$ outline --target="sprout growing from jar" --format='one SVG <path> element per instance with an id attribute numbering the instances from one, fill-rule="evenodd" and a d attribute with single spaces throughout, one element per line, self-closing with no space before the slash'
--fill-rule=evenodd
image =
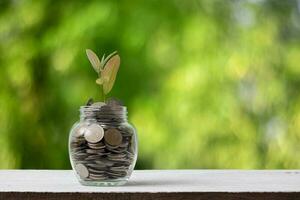
<path id="1" fill-rule="evenodd" d="M 96 81 L 97 84 L 100 85 L 100 89 L 101 97 L 104 103 L 106 95 L 110 92 L 113 87 L 120 64 L 120 57 L 116 51 L 112 53 L 106 57 L 104 54 L 100 62 L 100 60 L 98 56 L 92 50 L 88 49 L 86 49 L 86 53 L 89 60 L 92 66 L 97 73 L 98 77 Z"/>

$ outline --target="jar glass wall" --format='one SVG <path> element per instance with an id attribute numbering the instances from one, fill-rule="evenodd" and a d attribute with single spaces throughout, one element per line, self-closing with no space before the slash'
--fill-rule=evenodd
<path id="1" fill-rule="evenodd" d="M 70 132 L 69 141 L 69 154 L 72 167 L 80 183 L 84 185 L 95 185 L 104 186 L 121 185 L 127 182 L 134 168 L 137 157 L 137 137 L 135 128 L 127 121 L 127 111 L 126 107 L 112 104 L 97 103 L 89 106 L 82 106 L 80 109 L 80 121 L 74 124 Z"/>

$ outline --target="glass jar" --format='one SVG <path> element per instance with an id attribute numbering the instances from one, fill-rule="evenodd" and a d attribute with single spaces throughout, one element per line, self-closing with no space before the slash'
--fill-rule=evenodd
<path id="1" fill-rule="evenodd" d="M 135 128 L 127 121 L 127 108 L 120 105 L 99 102 L 91 105 L 83 106 L 80 107 L 80 121 L 74 124 L 70 132 L 69 139 L 69 154 L 72 167 L 75 172 L 78 179 L 81 184 L 86 185 L 106 186 L 121 185 L 125 184 L 128 180 L 134 168 L 137 157 L 137 137 Z"/>

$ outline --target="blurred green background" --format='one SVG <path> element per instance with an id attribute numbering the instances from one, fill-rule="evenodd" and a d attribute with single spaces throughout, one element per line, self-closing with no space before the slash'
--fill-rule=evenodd
<path id="1" fill-rule="evenodd" d="M 70 168 L 67 147 L 69 130 L 73 123 L 79 119 L 79 106 L 84 105 L 89 97 L 99 98 L 99 87 L 95 84 L 96 76 L 85 55 L 85 48 L 91 48 L 100 55 L 118 50 L 122 60 L 120 70 L 113 90 L 110 95 L 123 100 L 129 111 L 129 119 L 137 127 L 139 135 L 139 156 L 136 169 L 167 168 L 234 168 L 255 169 L 300 168 L 300 8 L 300 1 L 284 0 L 238 0 L 224 1 L 220 0 L 186 1 L 173 0 L 165 1 L 140 1 L 136 0 L 112 1 L 100 1 L 0 0 L 0 168 Z"/>

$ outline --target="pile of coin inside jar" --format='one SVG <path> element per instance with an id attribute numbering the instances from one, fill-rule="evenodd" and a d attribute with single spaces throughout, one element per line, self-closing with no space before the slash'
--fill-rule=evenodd
<path id="1" fill-rule="evenodd" d="M 94 103 L 89 102 L 87 105 L 80 108 L 81 116 L 80 122 L 73 128 L 70 140 L 70 146 L 71 158 L 73 162 L 73 167 L 80 178 L 86 181 L 102 181 L 122 178 L 130 175 L 136 158 L 136 147 L 134 135 L 134 129 L 126 123 L 126 107 L 123 106 L 118 102 L 112 100 L 105 103 L 100 102 Z"/>

